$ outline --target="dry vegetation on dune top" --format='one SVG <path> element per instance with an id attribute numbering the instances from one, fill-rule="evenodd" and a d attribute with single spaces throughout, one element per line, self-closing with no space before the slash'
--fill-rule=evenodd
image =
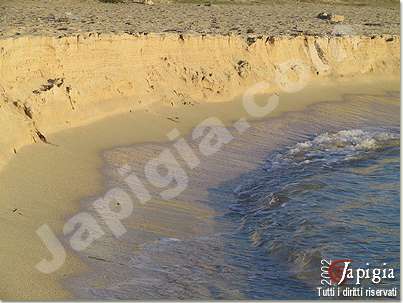
<path id="1" fill-rule="evenodd" d="M 344 20 L 340 25 L 348 27 L 348 34 L 362 35 L 400 34 L 399 2 L 392 0 L 381 1 L 375 0 L 355 0 L 351 1 L 339 0 L 334 1 L 320 0 L 289 1 L 257 0 L 152 0 L 155 5 L 144 5 L 139 2 L 148 0 L 47 0 L 40 1 L 26 0 L 2 0 L 0 4 L 0 38 L 15 37 L 26 35 L 41 35 L 62 37 L 84 32 L 113 33 L 178 33 L 228 35 L 288 35 L 292 36 L 303 35 L 333 35 L 336 24 L 316 17 L 323 12 L 344 16 Z"/>

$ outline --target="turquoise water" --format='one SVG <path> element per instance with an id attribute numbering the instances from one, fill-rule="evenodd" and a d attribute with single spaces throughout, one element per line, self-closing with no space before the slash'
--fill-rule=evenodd
<path id="1" fill-rule="evenodd" d="M 241 135 L 230 129 L 235 139 L 219 152 L 201 161 L 200 167 L 188 171 L 189 185 L 175 200 L 156 205 L 152 201 L 145 205 L 135 205 L 133 215 L 123 222 L 128 231 L 119 240 L 108 234 L 80 255 L 91 271 L 66 280 L 65 285 L 77 298 L 86 299 L 319 299 L 316 288 L 320 286 L 321 259 L 352 259 L 354 268 L 368 264 L 379 267 L 384 263 L 395 270 L 396 279 L 383 281 L 382 288 L 400 287 L 400 106 L 399 93 L 383 92 L 378 95 L 345 95 L 343 102 L 325 102 L 313 105 L 303 111 L 287 113 L 277 118 L 251 123 L 251 127 Z M 170 144 L 146 143 L 106 151 L 104 168 L 106 189 L 125 185 L 116 171 L 124 164 L 133 167 L 139 179 L 144 180 L 144 166 L 147 160 L 156 156 Z M 198 215 L 198 211 L 190 211 L 196 204 L 213 210 L 211 216 Z M 83 201 L 83 209 L 90 209 L 94 197 Z M 189 141 L 195 151 L 198 143 Z M 159 196 L 157 188 L 152 196 Z"/>

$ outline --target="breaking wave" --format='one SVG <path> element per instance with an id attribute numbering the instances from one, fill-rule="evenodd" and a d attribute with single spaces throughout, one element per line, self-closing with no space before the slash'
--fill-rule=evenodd
<path id="1" fill-rule="evenodd" d="M 324 133 L 304 142 L 298 143 L 285 151 L 273 155 L 268 161 L 265 167 L 267 171 L 286 165 L 304 165 L 317 162 L 321 163 L 326 166 L 343 161 L 354 160 L 360 159 L 366 156 L 368 152 L 375 151 L 399 144 L 399 133 L 395 130 L 368 130 L 355 129 L 351 130 L 344 130 L 334 133 Z"/>

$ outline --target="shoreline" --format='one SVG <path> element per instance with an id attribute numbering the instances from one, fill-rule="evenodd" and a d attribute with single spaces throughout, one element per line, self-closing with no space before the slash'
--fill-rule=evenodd
<path id="1" fill-rule="evenodd" d="M 26 246 L 31 252 L 31 257 L 16 266 L 14 261 L 3 262 L 4 266 L 13 266 L 14 277 L 1 282 L 13 296 L 8 296 L 6 292 L 0 288 L 4 298 L 28 297 L 45 298 L 65 298 L 69 296 L 61 287 L 59 283 L 64 277 L 86 271 L 87 267 L 69 250 L 66 265 L 54 274 L 44 275 L 36 271 L 34 266 L 39 260 L 47 255 L 47 250 L 34 232 L 40 225 L 47 222 L 60 237 L 62 227 L 68 218 L 80 210 L 83 197 L 90 201 L 105 190 L 105 180 L 101 171 L 104 164 L 100 152 L 119 146 L 126 146 L 142 142 L 167 142 L 165 131 L 177 127 L 184 136 L 204 117 L 209 117 L 213 113 L 228 124 L 245 115 L 240 101 L 223 103 L 199 104 L 189 108 L 183 107 L 174 109 L 160 106 L 148 111 L 129 113 L 107 118 L 85 126 L 66 130 L 48 137 L 59 146 L 39 144 L 24 147 L 14 160 L 12 160 L 0 174 L 0 182 L 8 189 L 0 193 L 5 209 L 10 208 L 10 214 L 4 214 L 5 221 L 20 227 L 13 231 L 6 227 L 3 228 L 2 236 L 9 245 L 5 251 L 9 258 L 16 260 L 11 254 L 15 243 L 16 247 Z M 364 81 L 361 86 L 346 82 L 344 86 L 339 83 L 329 82 L 330 86 L 308 87 L 305 91 L 280 97 L 284 104 L 271 117 L 277 117 L 290 111 L 298 111 L 319 101 L 334 101 L 341 100 L 337 96 L 344 93 L 374 92 L 384 88 L 381 81 Z M 29 287 L 22 290 L 20 286 L 25 281 L 20 271 L 38 282 L 35 290 Z M 180 123 L 174 123 L 166 118 L 173 114 L 180 116 Z M 22 216 L 16 216 L 11 211 L 15 207 L 22 211 Z M 386 86 L 398 87 L 397 81 L 395 84 L 386 81 Z M 19 178 L 23 169 L 26 175 L 24 179 Z M 300 102 L 299 107 L 293 102 L 297 97 Z M 26 223 L 21 226 L 21 220 Z M 5 267 L 4 272 L 10 271 Z"/>

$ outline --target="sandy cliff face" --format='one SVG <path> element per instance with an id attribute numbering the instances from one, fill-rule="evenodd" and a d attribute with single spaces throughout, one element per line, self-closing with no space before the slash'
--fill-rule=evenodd
<path id="1" fill-rule="evenodd" d="M 350 37 L 262 37 L 246 40 L 237 36 L 129 35 L 110 35 L 86 34 L 61 38 L 51 37 L 25 37 L 0 40 L 0 167 L 23 145 L 38 142 L 46 142 L 49 133 L 86 123 L 111 114 L 137 109 L 155 102 L 172 106 L 190 106 L 195 102 L 208 102 L 227 101 L 241 95 L 250 86 L 261 81 L 271 82 L 274 89 L 278 89 L 284 79 L 298 80 L 301 75 L 311 80 L 323 77 L 341 78 L 373 73 L 398 76 L 400 67 L 400 42 L 398 36 Z"/>

